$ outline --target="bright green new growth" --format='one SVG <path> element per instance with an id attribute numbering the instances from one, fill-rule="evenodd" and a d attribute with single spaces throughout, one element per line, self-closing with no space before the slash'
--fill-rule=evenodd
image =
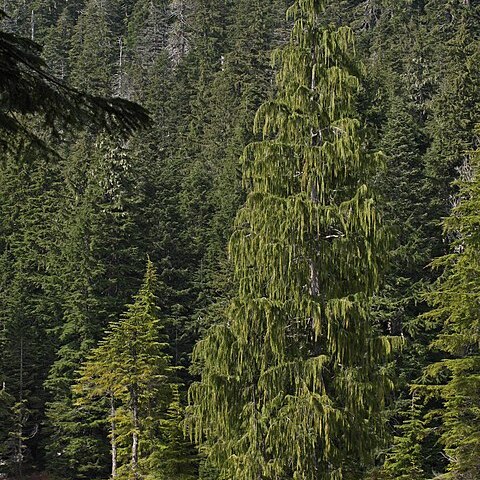
<path id="1" fill-rule="evenodd" d="M 388 383 L 379 366 L 390 348 L 390 342 L 373 334 L 369 314 L 369 299 L 377 289 L 386 243 L 367 182 L 378 165 L 378 156 L 366 154 L 361 125 L 355 117 L 354 100 L 359 85 L 355 74 L 353 33 L 347 28 L 321 28 L 320 21 L 324 1 L 297 0 L 287 13 L 295 20 L 289 45 L 274 56 L 280 65 L 277 97 L 260 108 L 254 125 L 263 136 L 263 140 L 249 145 L 243 154 L 244 180 L 250 191 L 245 206 L 238 214 L 229 248 L 239 289 L 227 313 L 227 321 L 215 327 L 195 348 L 194 359 L 202 368 L 202 380 L 191 387 L 190 421 L 196 441 L 203 446 L 210 462 L 221 470 L 221 479 L 250 480 L 262 479 L 329 480 L 361 478 L 362 472 L 369 464 L 381 429 L 380 412 Z"/>
<path id="2" fill-rule="evenodd" d="M 434 309 L 424 317 L 432 319 L 442 327 L 441 331 L 431 348 L 444 352 L 446 358 L 429 366 L 426 371 L 427 375 L 441 381 L 441 385 L 431 387 L 444 401 L 443 408 L 439 412 L 443 425 L 441 440 L 445 447 L 445 452 L 449 460 L 448 473 L 440 477 L 447 479 L 471 479 L 478 478 L 480 471 L 480 317 L 479 313 L 480 277 L 480 178 L 478 172 L 480 156 L 479 150 L 470 159 L 472 178 L 458 182 L 460 189 L 460 202 L 444 222 L 445 233 L 454 236 L 453 253 L 437 259 L 432 265 L 444 267 L 444 272 L 438 281 L 435 289 L 428 297 Z"/>
<path id="3" fill-rule="evenodd" d="M 112 452 L 112 477 L 130 479 L 144 478 L 145 470 L 154 446 L 155 425 L 159 426 L 161 413 L 166 412 L 172 395 L 171 380 L 173 369 L 170 365 L 170 357 L 164 352 L 168 344 L 161 341 L 164 337 L 159 319 L 159 310 L 156 304 L 157 277 L 152 262 L 148 261 L 147 270 L 143 283 L 132 304 L 127 306 L 127 310 L 121 320 L 110 325 L 110 330 L 99 346 L 92 351 L 88 361 L 83 364 L 80 370 L 80 378 L 74 389 L 78 396 L 78 404 L 88 406 L 93 399 L 108 399 L 108 406 L 105 410 L 109 421 Z"/>

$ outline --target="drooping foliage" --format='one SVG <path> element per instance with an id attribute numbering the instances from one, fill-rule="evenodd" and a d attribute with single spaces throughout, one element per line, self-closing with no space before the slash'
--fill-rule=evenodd
<path id="1" fill-rule="evenodd" d="M 355 96 L 358 90 L 353 33 L 349 28 L 323 28 L 320 21 L 324 3 L 298 0 L 287 12 L 294 22 L 289 45 L 276 53 L 278 94 L 275 99 L 261 106 L 254 125 L 264 138 L 247 146 L 243 155 L 244 183 L 250 189 L 245 206 L 239 211 L 229 248 L 239 288 L 227 311 L 225 321 L 214 327 L 195 348 L 195 359 L 201 367 L 202 380 L 191 387 L 190 420 L 196 440 L 203 446 L 211 463 L 221 470 L 220 478 L 236 479 L 269 478 L 321 479 L 360 478 L 364 467 L 369 464 L 381 427 L 379 414 L 388 382 L 379 368 L 390 344 L 372 332 L 368 300 L 377 288 L 386 240 L 368 184 L 371 175 L 379 165 L 379 156 L 365 152 L 366 140 L 355 112 Z"/>
<path id="2" fill-rule="evenodd" d="M 0 129 L 0 369 L 0 475 L 17 478 L 44 473 L 57 479 L 101 479 L 110 475 L 109 418 L 112 398 L 88 399 L 79 407 L 70 387 L 79 379 L 76 372 L 141 285 L 146 251 L 158 269 L 162 284 L 162 321 L 169 338 L 167 352 L 175 366 L 189 367 L 191 349 L 210 325 L 221 322 L 223 310 L 238 287 L 239 276 L 232 278 L 226 247 L 237 208 L 244 201 L 239 157 L 246 144 L 262 138 L 262 131 L 252 132 L 253 113 L 280 88 L 271 80 L 281 64 L 269 65 L 270 49 L 286 44 L 293 21 L 284 15 L 289 0 L 34 0 L 9 0 L 2 3 L 0 67 L 6 79 L 0 83 L 0 110 L 11 129 Z M 443 330 L 443 319 L 421 315 L 429 308 L 423 293 L 441 272 L 427 267 L 432 259 L 445 254 L 458 235 L 452 231 L 442 232 L 441 223 L 457 202 L 459 185 L 451 181 L 471 174 L 469 152 L 479 146 L 474 127 L 479 117 L 478 70 L 480 10 L 479 0 L 329 0 L 317 20 L 323 25 L 349 25 L 356 34 L 356 55 L 367 67 L 359 72 L 360 86 L 355 117 L 376 133 L 364 147 L 384 152 L 386 168 L 375 172 L 376 207 L 393 234 L 384 282 L 373 300 L 374 322 L 380 331 L 405 337 L 389 371 L 395 380 L 395 395 L 384 413 L 390 440 L 377 451 L 376 466 L 364 479 L 432 478 L 444 474 L 451 459 L 451 476 L 472 476 L 472 471 L 458 472 L 453 445 L 445 446 L 448 411 L 454 412 L 458 404 L 435 388 L 425 397 L 418 385 L 425 366 L 454 355 L 428 345 Z M 219 480 L 223 476 L 214 462 L 202 462 L 198 473 L 196 451 L 181 441 L 185 393 L 182 386 L 163 421 L 151 423 L 160 433 L 147 463 L 150 475 Z M 88 99 L 96 95 L 117 96 L 142 104 L 151 113 L 153 128 L 117 140 L 116 125 L 126 134 L 123 115 L 134 110 L 101 113 Z M 446 385 L 452 377 L 447 368 L 432 371 L 422 383 Z M 125 463 L 130 452 L 129 435 L 119 439 L 118 461 Z M 122 418 L 128 426 L 129 411 L 114 401 L 120 438 Z M 174 381 L 188 386 L 193 376 L 183 367 Z M 292 175 L 283 169 L 280 177 L 267 179 L 276 185 Z M 106 126 L 114 135 L 110 139 L 102 133 Z M 308 273 L 303 292 L 312 284 Z M 71 88 L 87 89 L 80 94 Z"/>

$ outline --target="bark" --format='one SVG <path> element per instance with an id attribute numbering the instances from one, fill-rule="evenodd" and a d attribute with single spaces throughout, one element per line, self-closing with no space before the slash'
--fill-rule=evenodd
<path id="1" fill-rule="evenodd" d="M 318 272 L 315 263 L 315 258 L 309 260 L 310 274 L 310 294 L 315 297 L 320 294 L 320 288 L 319 283 Z M 322 142 L 321 136 L 321 132 L 316 132 L 312 129 L 310 133 L 312 145 L 318 145 Z M 311 196 L 311 201 L 315 204 L 319 204 L 318 190 L 316 185 L 315 180 L 312 187 Z M 315 68 L 312 68 L 311 79 L 311 94 L 313 99 L 316 86 Z M 316 61 L 314 51 L 312 51 L 312 66 L 316 64 Z M 317 235 L 316 241 L 318 242 L 319 239 Z"/>
<path id="2" fill-rule="evenodd" d="M 132 442 L 132 446 L 131 467 L 134 479 L 139 479 L 138 470 L 138 454 L 139 436 L 138 431 L 139 431 L 138 408 L 138 396 L 137 387 L 134 385 L 132 388 L 132 415 L 133 425 Z"/>
<path id="3" fill-rule="evenodd" d="M 19 366 L 19 409 L 17 413 L 17 427 L 18 429 L 16 433 L 17 436 L 15 458 L 15 463 L 16 475 L 19 480 L 23 480 L 23 452 L 24 448 L 23 441 L 23 380 L 24 358 L 24 348 L 23 335 L 20 339 Z"/>
<path id="4" fill-rule="evenodd" d="M 116 413 L 115 404 L 115 399 L 112 393 L 110 397 L 111 415 L 111 451 L 112 469 L 111 474 L 112 478 L 116 478 L 117 472 L 117 455 L 116 432 L 115 417 Z"/>

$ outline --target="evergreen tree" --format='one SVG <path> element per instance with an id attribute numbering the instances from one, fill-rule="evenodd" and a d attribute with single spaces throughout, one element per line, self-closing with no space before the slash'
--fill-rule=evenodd
<path id="1" fill-rule="evenodd" d="M 358 88 L 353 56 L 353 34 L 349 28 L 321 28 L 320 17 L 324 2 L 298 1 L 288 11 L 295 21 L 289 45 L 277 54 L 280 64 L 277 99 L 263 105 L 257 114 L 256 125 L 264 139 L 247 147 L 243 157 L 245 182 L 252 190 L 236 219 L 236 230 L 231 239 L 230 250 L 239 287 L 227 313 L 227 320 L 213 329 L 195 348 L 195 359 L 201 367 L 202 380 L 191 387 L 190 419 L 196 441 L 205 445 L 210 462 L 221 470 L 221 478 L 238 479 L 269 478 L 322 479 L 359 478 L 369 463 L 381 429 L 380 412 L 387 382 L 379 367 L 390 343 L 374 335 L 369 316 L 369 299 L 377 287 L 385 240 L 367 183 L 377 165 L 377 156 L 365 153 L 361 125 L 355 117 L 354 98 Z"/>
<path id="2" fill-rule="evenodd" d="M 86 5 L 75 26 L 72 42 L 72 48 L 70 54 L 70 61 L 72 65 L 71 82 L 75 86 L 91 93 L 103 95 L 109 94 L 113 85 L 115 40 L 108 16 L 107 1 L 99 2 L 95 0 L 90 0 Z"/>
<path id="3" fill-rule="evenodd" d="M 374 75 L 395 88 L 393 108 L 401 97 L 408 109 L 408 117 L 391 108 L 385 127 L 382 145 L 388 155 L 397 158 L 387 175 L 386 196 L 393 206 L 391 220 L 397 227 L 398 247 L 395 252 L 394 268 L 389 277 L 384 295 L 383 318 L 399 321 L 408 342 L 396 361 L 398 395 L 391 412 L 391 423 L 396 437 L 393 452 L 387 454 L 386 470 L 394 477 L 399 475 L 428 478 L 444 470 L 446 462 L 438 437 L 438 420 L 432 412 L 442 407 L 437 398 L 429 397 L 418 406 L 417 416 L 412 424 L 410 383 L 418 383 L 424 365 L 437 361 L 439 353 L 428 348 L 435 331 L 421 314 L 427 309 L 422 294 L 438 274 L 425 267 L 430 259 L 443 254 L 451 238 L 442 236 L 440 221 L 450 211 L 455 190 L 450 183 L 461 173 L 466 151 L 474 145 L 473 125 L 478 115 L 476 88 L 475 55 L 478 50 L 477 29 L 478 7 L 464 2 L 415 2 L 410 6 L 402 2 L 389 6 L 390 13 L 380 15 L 373 52 L 379 52 L 376 62 L 383 73 L 375 70 Z M 415 441 L 411 434 L 412 425 L 417 427 L 416 453 L 407 450 Z M 403 51 L 410 51 L 411 55 L 403 55 Z M 397 124 L 391 131 L 389 124 Z"/>
<path id="4" fill-rule="evenodd" d="M 160 437 L 161 441 L 156 444 L 150 459 L 150 469 L 151 473 L 148 478 L 160 480 L 194 480 L 198 478 L 198 462 L 197 455 L 193 447 L 185 438 L 184 432 L 182 427 L 184 418 L 184 408 L 181 401 L 178 384 L 172 384 L 172 400 L 164 418 L 162 418 L 160 429 Z"/>
<path id="5" fill-rule="evenodd" d="M 45 149 L 45 132 L 38 129 L 38 124 L 52 132 L 59 138 L 63 138 L 65 128 L 74 126 L 83 128 L 88 125 L 123 133 L 127 135 L 148 123 L 148 117 L 143 108 L 125 100 L 119 99 L 109 99 L 84 93 L 64 84 L 50 74 L 40 54 L 40 46 L 34 42 L 0 29 L 0 74 L 2 103 L 0 113 L 0 147 L 4 150 L 15 151 L 32 143 Z M 31 121 L 31 115 L 35 116 L 36 124 Z M 0 9 L 0 19 L 5 14 Z"/>
<path id="6" fill-rule="evenodd" d="M 1 216 L 0 269 L 0 321 L 2 353 L 0 363 L 0 375 L 2 383 L 2 397 L 5 403 L 2 409 L 0 420 L 5 425 L 0 448 L 3 452 L 1 459 L 2 472 L 19 477 L 30 470 L 43 467 L 39 451 L 44 432 L 43 428 L 45 405 L 48 398 L 43 385 L 48 367 L 54 357 L 54 341 L 51 330 L 58 319 L 58 299 L 53 288 L 55 281 L 50 272 L 52 260 L 58 252 L 56 245 L 57 233 L 50 219 L 57 216 L 58 181 L 59 175 L 58 167 L 49 159 L 37 158 L 38 152 L 33 148 L 28 155 L 4 157 L 0 167 L 0 212 Z"/>
<path id="7" fill-rule="evenodd" d="M 207 133 L 212 122 L 210 104 L 216 100 L 211 86 L 216 74 L 220 69 L 226 51 L 226 29 L 232 2 L 228 0 L 214 2 L 210 0 L 198 0 L 196 7 L 195 22 L 193 26 L 195 45 L 189 55 L 192 61 L 189 67 L 189 75 L 194 84 L 194 93 L 190 99 L 190 112 L 187 120 L 188 126 L 183 144 L 184 150 L 179 152 L 182 156 L 185 164 L 180 197 L 184 220 L 187 224 L 188 233 L 190 241 L 189 252 L 192 265 L 199 266 L 208 241 L 208 224 L 213 212 L 213 207 L 207 196 L 212 189 L 213 177 L 211 158 L 205 159 L 202 153 L 214 144 Z"/>
<path id="8" fill-rule="evenodd" d="M 197 295 L 193 322 L 200 331 L 204 330 L 216 315 L 215 311 L 223 307 L 232 285 L 227 256 L 227 246 L 236 212 L 243 201 L 240 166 L 238 159 L 245 146 L 254 138 L 251 126 L 257 109 L 270 93 L 273 74 L 269 64 L 269 57 L 275 41 L 275 32 L 284 13 L 284 4 L 248 0 L 236 2 L 231 11 L 231 18 L 227 28 L 229 41 L 228 50 L 223 57 L 221 67 L 207 87 L 211 98 L 206 114 L 208 119 L 201 138 L 202 148 L 196 152 L 194 162 L 204 167 L 203 177 L 211 179 L 202 203 L 209 207 L 200 244 L 200 266 L 194 274 L 195 288 Z"/>
<path id="9" fill-rule="evenodd" d="M 479 285 L 479 263 L 478 259 L 479 243 L 479 222 L 478 211 L 480 199 L 480 184 L 478 174 L 480 153 L 471 156 L 472 178 L 464 177 L 462 181 L 456 182 L 460 190 L 459 202 L 450 215 L 444 222 L 445 233 L 452 235 L 455 239 L 452 243 L 452 252 L 434 261 L 433 265 L 443 268 L 443 273 L 429 297 L 433 310 L 424 315 L 430 320 L 440 325 L 441 330 L 431 347 L 443 352 L 444 359 L 429 366 L 426 370 L 426 375 L 435 378 L 440 385 L 427 388 L 438 393 L 444 401 L 444 405 L 438 412 L 442 420 L 442 430 L 441 441 L 445 447 L 445 453 L 449 461 L 448 472 L 439 478 L 460 479 L 467 480 L 477 478 L 480 473 L 480 416 L 479 412 L 480 398 L 480 355 L 478 303 Z"/>
<path id="10" fill-rule="evenodd" d="M 373 173 L 382 223 L 394 229 L 390 266 L 381 290 L 373 296 L 373 321 L 379 331 L 403 335 L 405 344 L 388 370 L 397 378 L 394 400 L 385 412 L 392 442 L 377 450 L 377 465 L 367 478 L 430 478 L 445 472 L 449 456 L 452 478 L 478 476 L 474 468 L 460 473 L 461 465 L 472 464 L 462 441 L 471 434 L 456 425 L 466 404 L 450 391 L 461 376 L 435 362 L 463 358 L 466 353 L 427 347 L 440 330 L 450 331 L 437 313 L 421 316 L 428 307 L 422 293 L 439 273 L 424 267 L 454 244 L 454 264 L 468 242 L 449 226 L 442 234 L 441 221 L 461 199 L 470 198 L 454 180 L 472 173 L 468 152 L 479 144 L 473 128 L 479 117 L 478 49 L 480 6 L 477 0 L 344 0 L 327 3 L 315 21 L 327 30 L 327 45 L 335 30 L 328 25 L 350 25 L 356 34 L 356 53 L 368 68 L 357 72 L 347 50 L 341 50 L 337 67 L 359 77 L 360 90 L 345 88 L 346 97 L 356 96 L 354 109 L 334 95 L 339 111 L 328 116 L 330 86 L 336 91 L 334 72 L 305 40 L 312 30 L 305 17 L 303 38 L 298 27 L 296 41 L 310 51 L 288 82 L 281 79 L 288 67 L 268 65 L 267 51 L 286 42 L 292 21 L 284 19 L 285 1 L 235 0 L 8 0 L 0 14 L 0 350 L 0 476 L 28 476 L 47 467 L 54 477 L 100 479 L 110 474 L 108 432 L 114 419 L 118 462 L 127 466 L 131 457 L 131 410 L 126 402 L 106 391 L 77 405 L 70 386 L 78 380 L 77 371 L 140 285 L 144 253 L 149 251 L 162 279 L 162 322 L 170 340 L 165 348 L 174 365 L 188 366 L 193 345 L 210 325 L 222 322 L 223 311 L 236 289 L 243 288 L 232 304 L 253 304 L 245 289 L 272 302 L 274 287 L 289 281 L 290 305 L 277 295 L 281 321 L 261 325 L 281 325 L 275 354 L 259 353 L 265 336 L 252 325 L 245 331 L 233 306 L 225 322 L 212 332 L 226 328 L 242 359 L 242 370 L 234 368 L 235 347 L 226 347 L 225 333 L 211 333 L 197 349 L 198 369 L 209 344 L 219 342 L 206 358 L 205 382 L 221 381 L 225 372 L 235 377 L 239 390 L 247 386 L 225 438 L 219 426 L 201 448 L 212 460 L 200 466 L 201 479 L 230 478 L 233 467 L 222 474 L 223 454 L 240 451 L 233 432 L 259 432 L 251 450 L 259 466 L 274 457 L 295 459 L 287 446 L 274 450 L 272 437 L 289 438 L 291 424 L 277 436 L 272 419 L 288 408 L 282 394 L 302 398 L 294 381 L 281 383 L 278 407 L 269 396 L 268 365 L 277 373 L 293 358 L 298 363 L 348 343 L 338 341 L 332 349 L 320 332 L 316 344 L 306 322 L 315 317 L 298 300 L 315 291 L 327 326 L 332 298 L 363 290 L 352 279 L 370 270 L 356 258 L 348 265 L 340 257 L 355 241 L 333 221 L 309 219 L 294 224 L 296 209 L 276 208 L 276 231 L 267 214 L 265 191 L 283 200 L 326 210 L 354 197 L 355 186 L 369 181 L 368 161 L 352 167 L 349 154 L 330 155 L 349 167 L 334 179 L 333 161 L 302 163 L 309 146 L 328 148 L 346 143 L 336 122 L 346 116 L 358 118 L 378 133 L 371 141 L 352 133 L 370 151 L 383 150 L 387 168 Z M 170 405 L 151 410 L 152 421 L 144 422 L 142 468 L 153 478 L 197 476 L 195 451 L 182 440 L 183 393 L 178 392 Z M 253 192 L 236 224 L 231 250 L 237 274 L 233 279 L 226 249 L 236 211 L 244 199 L 238 157 L 247 143 L 261 139 L 263 131 L 251 132 L 254 111 L 274 92 L 273 73 L 280 68 L 279 97 L 257 117 L 276 124 L 244 157 L 245 184 Z M 130 133 L 146 121 L 145 112 L 129 102 L 84 94 L 71 86 L 86 88 L 92 93 L 121 96 L 142 103 L 152 114 L 154 128 L 128 139 L 128 144 L 97 135 L 105 128 Z M 332 360 L 322 372 L 326 391 L 338 407 L 337 369 Z M 429 383 L 438 383 L 425 398 L 410 389 L 429 363 Z M 289 270 L 283 268 L 273 244 L 296 251 Z M 240 252 L 254 253 L 261 272 L 246 272 Z M 188 386 L 197 370 L 183 368 L 174 381 Z M 289 152 L 262 161 L 265 146 Z M 314 457 L 323 448 L 315 435 L 307 435 L 316 442 L 305 457 Z M 218 377 L 212 361 L 229 354 Z M 443 287 L 454 267 L 449 264 L 435 291 Z M 348 432 L 333 447 L 345 454 Z M 315 192 L 306 179 L 327 179 Z M 276 478 L 293 478 L 293 467 L 287 467 Z M 313 85 L 307 65 L 317 62 Z M 266 408 L 249 418 L 246 407 Z M 318 0 L 297 0 L 302 6 L 318 5 Z M 281 360 L 278 345 L 285 340 L 288 345 Z M 233 385 L 219 393 L 233 399 Z M 323 103 L 315 120 L 313 105 Z M 336 249 L 328 265 L 323 256 Z M 286 130 L 299 121 L 292 135 Z M 244 425 L 252 417 L 252 431 Z"/>
<path id="11" fill-rule="evenodd" d="M 399 435 L 394 438 L 394 442 L 392 450 L 387 456 L 383 470 L 385 477 L 381 476 L 380 478 L 386 478 L 394 480 L 409 480 L 414 478 L 417 480 L 424 480 L 429 478 L 424 468 L 425 462 L 423 445 L 428 431 L 427 425 L 423 418 L 424 412 L 421 405 L 419 405 L 417 397 L 414 394 L 411 400 L 411 407 L 403 422 L 398 428 Z"/>
<path id="12" fill-rule="evenodd" d="M 125 51 L 127 58 L 123 62 L 127 65 L 119 72 L 118 81 L 118 90 L 121 96 L 125 94 L 131 99 L 148 92 L 150 82 L 155 81 L 151 72 L 153 67 L 156 74 L 161 75 L 155 67 L 157 62 L 165 59 L 169 21 L 168 1 L 164 0 L 155 1 L 145 0 L 136 3 L 128 23 L 128 32 Z"/>
<path id="13" fill-rule="evenodd" d="M 420 315 L 428 309 L 422 293 L 437 276 L 427 266 L 433 256 L 441 255 L 446 245 L 439 227 L 442 211 L 439 207 L 439 200 L 445 195 L 439 192 L 439 183 L 432 172 L 441 166 L 443 153 L 437 150 L 435 157 L 428 155 L 432 142 L 432 132 L 428 125 L 432 118 L 432 106 L 436 104 L 438 84 L 445 76 L 437 72 L 446 64 L 444 57 L 447 42 L 452 33 L 451 26 L 446 27 L 445 2 L 411 2 L 407 1 L 347 2 L 331 5 L 339 18 L 348 18 L 359 34 L 359 54 L 368 64 L 362 112 L 369 124 L 378 130 L 378 147 L 386 154 L 387 168 L 377 176 L 376 181 L 381 198 L 379 202 L 385 221 L 394 231 L 390 266 L 383 286 L 375 300 L 376 319 L 383 330 L 404 336 L 405 342 L 393 365 L 396 388 L 394 399 L 386 412 L 392 441 L 389 448 L 379 451 L 379 464 L 385 457 L 387 461 L 384 469 L 377 470 L 372 474 L 394 478 L 398 475 L 420 477 L 419 468 L 423 476 L 428 478 L 444 468 L 445 460 L 438 441 L 438 424 L 428 412 L 439 405 L 435 399 L 416 399 L 417 405 L 413 414 L 410 384 L 418 382 L 425 365 L 435 360 L 436 354 L 428 348 L 433 333 Z M 446 110 L 448 102 L 438 102 L 438 112 Z M 435 21 L 430 13 L 435 9 Z"/>
<path id="14" fill-rule="evenodd" d="M 430 147 L 426 155 L 426 166 L 430 181 L 432 209 L 438 214 L 432 221 L 437 224 L 437 238 L 441 237 L 439 221 L 449 214 L 452 207 L 451 198 L 456 194 L 452 182 L 458 178 L 459 171 L 466 160 L 466 152 L 474 148 L 476 139 L 475 126 L 480 116 L 480 86 L 478 81 L 479 71 L 480 42 L 478 38 L 478 27 L 480 20 L 480 5 L 472 2 L 441 2 L 433 1 L 428 5 L 427 16 L 435 34 L 431 40 L 436 42 L 435 56 L 437 60 L 434 65 L 437 82 L 437 88 L 431 102 L 431 114 L 427 123 L 428 131 L 432 139 Z M 441 255 L 445 251 L 438 251 L 435 256 Z"/>
<path id="15" fill-rule="evenodd" d="M 101 338 L 109 322 L 118 317 L 140 281 L 142 244 L 136 206 L 142 199 L 142 192 L 138 187 L 135 164 L 121 141 L 102 136 L 96 139 L 86 135 L 72 147 L 63 167 L 62 203 L 60 213 L 61 237 L 59 242 L 60 253 L 52 269 L 59 282 L 58 288 L 62 304 L 62 320 L 55 329 L 58 340 L 57 357 L 50 369 L 47 385 L 52 397 L 48 410 L 50 435 L 47 447 L 49 470 L 73 478 L 96 478 L 103 475 L 108 464 L 108 447 L 104 437 L 104 427 L 99 421 L 102 412 L 97 409 L 79 411 L 73 404 L 71 388 L 77 377 L 76 369 Z"/>
<path id="16" fill-rule="evenodd" d="M 12 438 L 10 433 L 13 429 L 12 427 L 15 421 L 13 415 L 14 413 L 13 408 L 15 401 L 14 397 L 7 392 L 5 386 L 5 377 L 2 381 L 2 388 L 0 391 L 0 457 L 2 460 L 2 466 L 0 470 L 0 474 L 4 476 L 12 473 L 12 462 L 7 460 L 12 460 Z M 4 372 L 3 367 L 1 372 Z"/>
<path id="17" fill-rule="evenodd" d="M 49 30 L 45 36 L 44 42 L 43 55 L 52 72 L 55 76 L 63 81 L 67 82 L 70 74 L 69 55 L 75 22 L 73 18 L 72 8 L 67 6 L 63 11 L 56 23 Z"/>
<path id="18" fill-rule="evenodd" d="M 82 366 L 75 390 L 87 407 L 93 398 L 105 398 L 109 400 L 108 410 L 104 413 L 109 416 L 112 453 L 112 478 L 169 478 L 178 470 L 174 468 L 175 461 L 188 465 L 189 459 L 186 448 L 176 452 L 174 447 L 182 447 L 184 443 L 176 436 L 174 428 L 178 428 L 179 401 L 177 387 L 173 387 L 174 398 L 171 404 L 173 371 L 170 365 L 170 358 L 165 351 L 167 344 L 159 318 L 156 293 L 159 286 L 153 264 L 149 261 L 142 286 L 120 321 L 110 324 L 109 330 L 99 346 L 90 353 L 89 360 Z M 158 453 L 162 440 L 167 443 L 163 445 L 164 455 Z M 178 474 L 185 474 L 189 479 L 188 473 L 180 470 Z M 186 457 L 179 459 L 178 455 L 184 453 Z M 165 418 L 169 404 L 169 418 Z M 165 449 L 169 450 L 170 458 L 166 455 Z M 163 458 L 164 462 L 158 462 L 158 457 Z"/>
<path id="19" fill-rule="evenodd" d="M 191 25 L 192 15 L 195 9 L 195 0 L 171 0 L 169 4 L 169 8 L 172 20 L 168 35 L 168 47 L 169 56 L 174 66 L 178 65 L 191 48 L 191 34 L 192 36 Z"/>

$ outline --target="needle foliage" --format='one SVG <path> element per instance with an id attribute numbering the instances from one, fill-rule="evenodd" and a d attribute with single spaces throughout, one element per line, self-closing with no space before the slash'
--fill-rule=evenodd
<path id="1" fill-rule="evenodd" d="M 247 146 L 242 157 L 245 186 L 250 190 L 245 204 L 236 217 L 236 229 L 230 240 L 230 253 L 238 289 L 223 320 L 195 347 L 194 358 L 201 370 L 201 380 L 191 387 L 190 421 L 193 436 L 203 447 L 211 463 L 221 470 L 220 478 L 242 480 L 263 479 L 332 480 L 361 478 L 363 469 L 368 465 L 382 429 L 379 413 L 389 383 L 380 366 L 390 348 L 390 341 L 373 333 L 369 311 L 370 299 L 377 287 L 387 241 L 368 181 L 380 164 L 380 156 L 366 151 L 367 140 L 355 111 L 355 100 L 359 87 L 353 32 L 348 28 L 322 27 L 323 1 L 296 0 L 287 13 L 294 22 L 289 43 L 273 55 L 278 66 L 277 97 L 259 107 L 254 128 L 262 139 Z"/>

